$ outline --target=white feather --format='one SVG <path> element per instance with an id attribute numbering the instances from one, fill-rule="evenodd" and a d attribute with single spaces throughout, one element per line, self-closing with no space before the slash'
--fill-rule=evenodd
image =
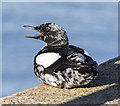
<path id="1" fill-rule="evenodd" d="M 57 53 L 51 53 L 53 52 L 49 53 L 45 53 L 41 54 L 36 57 L 36 63 L 42 65 L 46 68 L 50 66 L 51 65 L 60 58 L 62 57 Z"/>

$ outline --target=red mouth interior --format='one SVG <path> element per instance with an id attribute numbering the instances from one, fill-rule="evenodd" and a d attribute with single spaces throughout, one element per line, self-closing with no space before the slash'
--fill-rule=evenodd
<path id="1" fill-rule="evenodd" d="M 45 36 L 42 34 L 37 34 L 39 35 L 34 35 L 24 36 L 27 38 L 35 38 L 41 36 Z"/>
<path id="2" fill-rule="evenodd" d="M 39 34 L 37 35 L 33 35 L 36 36 L 45 36 L 43 34 Z"/>

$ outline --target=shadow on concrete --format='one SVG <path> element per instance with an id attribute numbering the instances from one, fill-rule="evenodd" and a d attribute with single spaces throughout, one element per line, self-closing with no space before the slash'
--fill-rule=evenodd
<path id="1" fill-rule="evenodd" d="M 120 89 L 119 85 L 115 85 L 111 86 L 105 89 L 99 91 L 86 96 L 83 96 L 70 101 L 63 103 L 64 104 L 103 104 L 107 102 L 112 101 L 115 99 L 118 99 L 120 96 L 120 92 L 118 92 L 119 87 Z"/>

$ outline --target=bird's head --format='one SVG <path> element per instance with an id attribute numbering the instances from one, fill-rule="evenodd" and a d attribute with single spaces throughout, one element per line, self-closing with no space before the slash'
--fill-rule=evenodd
<path id="1" fill-rule="evenodd" d="M 36 35 L 24 36 L 27 38 L 33 38 L 38 39 L 43 41 L 48 45 L 55 46 L 68 45 L 68 38 L 66 32 L 65 30 L 64 32 L 64 29 L 58 25 L 54 23 L 44 23 L 46 24 L 42 24 L 40 25 L 35 27 L 31 26 L 25 25 L 22 27 L 26 27 L 37 31 L 41 33 L 41 34 Z"/>

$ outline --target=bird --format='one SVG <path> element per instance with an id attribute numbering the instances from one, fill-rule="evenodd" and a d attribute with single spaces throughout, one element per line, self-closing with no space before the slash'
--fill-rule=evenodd
<path id="1" fill-rule="evenodd" d="M 91 56 L 89 55 L 87 51 L 79 47 L 74 46 L 69 44 L 69 40 L 66 32 L 63 27 L 60 26 L 55 23 L 45 23 L 34 27 L 32 26 L 26 25 L 22 26 L 39 32 L 41 34 L 35 35 L 29 35 L 24 37 L 28 38 L 32 38 L 36 39 L 41 40 L 45 43 L 45 45 L 37 54 L 34 59 L 34 72 L 38 79 L 44 83 L 50 85 L 54 87 L 70 89 L 71 88 L 86 86 L 90 84 L 95 78 L 97 76 L 98 70 L 98 66 L 97 62 L 93 60 Z"/>

